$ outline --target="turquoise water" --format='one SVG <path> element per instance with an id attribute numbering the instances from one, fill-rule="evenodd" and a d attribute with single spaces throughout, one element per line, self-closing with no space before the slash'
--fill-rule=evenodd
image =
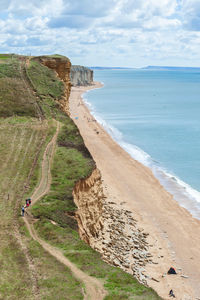
<path id="1" fill-rule="evenodd" d="M 191 212 L 195 216 L 200 218 L 200 116 L 200 71 L 190 71 L 180 70 L 176 71 L 158 70 L 94 70 L 95 80 L 103 82 L 105 86 L 101 89 L 93 90 L 85 94 L 84 98 L 97 119 L 120 145 L 136 159 L 145 165 L 151 168 L 156 177 L 160 180 L 161 184 L 172 193 L 177 201 Z"/>

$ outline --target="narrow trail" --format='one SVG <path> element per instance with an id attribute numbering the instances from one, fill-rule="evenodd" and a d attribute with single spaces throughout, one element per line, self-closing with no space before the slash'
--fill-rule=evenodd
<path id="1" fill-rule="evenodd" d="M 107 292 L 104 288 L 103 283 L 99 280 L 95 278 L 88 275 L 82 271 L 66 258 L 60 250 L 39 238 L 33 226 L 34 219 L 27 213 L 24 218 L 25 223 L 27 227 L 32 238 L 40 244 L 47 252 L 53 256 L 60 262 L 69 268 L 73 274 L 75 278 L 76 278 L 83 283 L 85 288 L 84 295 L 84 300 L 103 300 L 107 293 Z M 51 141 L 48 144 L 44 153 L 42 163 L 42 172 L 40 182 L 36 188 L 32 196 L 32 204 L 36 203 L 39 199 L 49 192 L 51 183 L 51 166 L 53 158 L 57 138 L 59 131 L 60 125 L 57 121 L 57 129 L 55 134 Z"/>

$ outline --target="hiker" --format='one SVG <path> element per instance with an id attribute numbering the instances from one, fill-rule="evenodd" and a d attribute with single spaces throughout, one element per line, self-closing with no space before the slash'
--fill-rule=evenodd
<path id="1" fill-rule="evenodd" d="M 23 205 L 21 209 L 22 216 L 24 216 L 25 209 Z"/>
<path id="2" fill-rule="evenodd" d="M 28 198 L 29 204 L 30 206 L 32 201 L 31 199 L 32 198 Z"/>
<path id="3" fill-rule="evenodd" d="M 175 298 L 175 296 L 172 289 L 171 289 L 169 293 L 169 296 Z"/>
<path id="4" fill-rule="evenodd" d="M 26 199 L 26 206 L 29 206 L 29 199 Z"/>

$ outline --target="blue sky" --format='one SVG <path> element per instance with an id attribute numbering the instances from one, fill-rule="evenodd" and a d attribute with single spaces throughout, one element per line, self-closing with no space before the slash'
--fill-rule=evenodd
<path id="1" fill-rule="evenodd" d="M 1 53 L 15 53 L 36 55 L 58 53 L 68 56 L 73 64 L 78 64 L 92 66 L 111 66 L 142 67 L 148 65 L 200 66 L 200 0 L 28 0 L 0 0 L 0 45 Z"/>

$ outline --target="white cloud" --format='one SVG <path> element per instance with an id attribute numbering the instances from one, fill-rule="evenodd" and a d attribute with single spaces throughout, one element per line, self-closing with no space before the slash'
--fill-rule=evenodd
<path id="1" fill-rule="evenodd" d="M 28 0 L 9 0 L 0 0 L 0 42 L 2 51 L 26 53 L 30 52 L 37 55 L 47 53 L 60 53 L 69 56 L 74 63 L 92 65 L 113 65 L 142 66 L 146 64 L 168 64 L 185 65 L 189 63 L 193 65 L 199 60 L 200 24 L 200 0 L 92 0 Z"/>
<path id="2" fill-rule="evenodd" d="M 182 5 L 181 10 L 183 21 L 183 23 L 187 29 L 194 31 L 199 31 L 200 29 L 200 2 L 197 0 L 182 0 Z"/>

